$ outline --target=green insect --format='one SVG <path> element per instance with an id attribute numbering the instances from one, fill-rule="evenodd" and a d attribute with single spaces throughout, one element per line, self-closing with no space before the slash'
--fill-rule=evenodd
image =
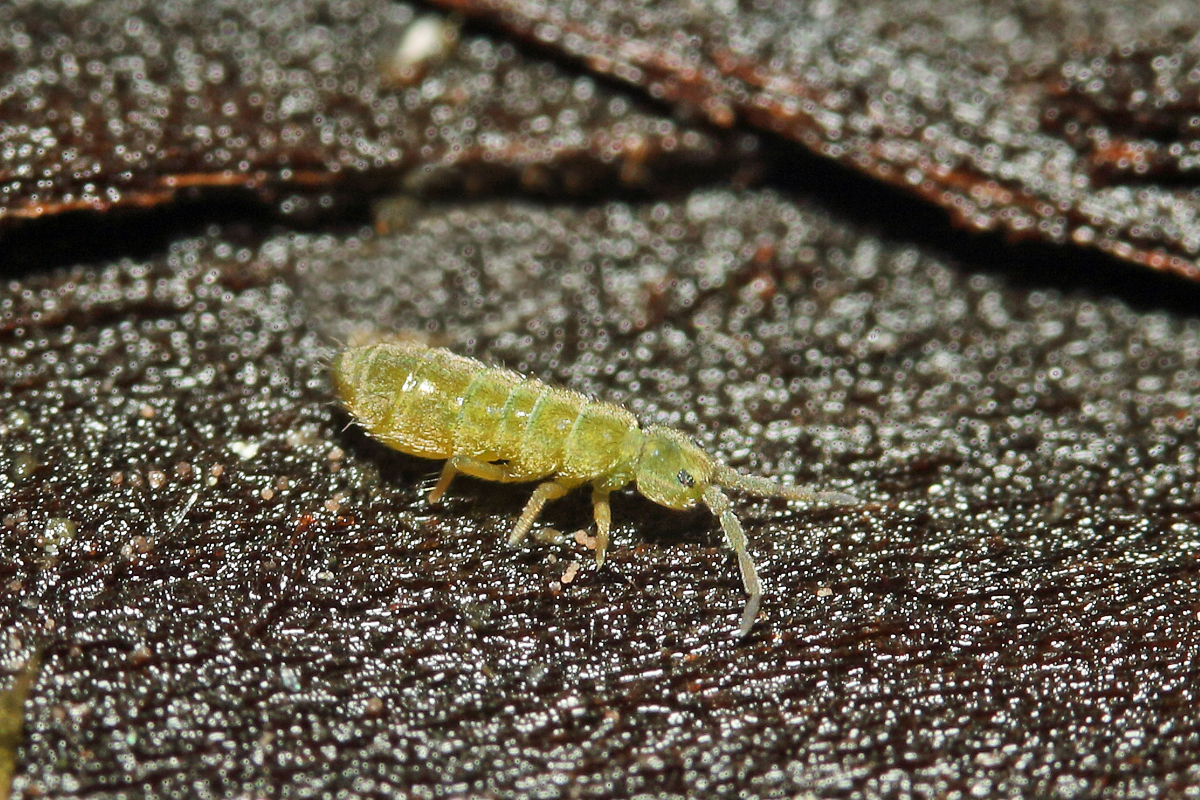
<path id="1" fill-rule="evenodd" d="M 410 455 L 446 461 L 428 502 L 437 503 L 458 473 L 504 483 L 544 480 L 533 493 L 508 538 L 514 546 L 525 538 L 546 503 L 590 483 L 597 529 L 596 563 L 603 566 L 611 528 L 610 493 L 633 482 L 643 496 L 667 508 L 683 510 L 702 502 L 718 518 L 728 543 L 736 553 L 748 598 L 738 634 L 747 635 L 757 616 L 763 591 L 742 528 L 722 487 L 756 496 L 846 504 L 858 502 L 850 494 L 814 491 L 744 474 L 717 462 L 679 430 L 654 425 L 643 430 L 629 410 L 437 348 L 395 340 L 348 348 L 333 361 L 332 374 L 337 395 L 356 422 L 381 443 Z"/>

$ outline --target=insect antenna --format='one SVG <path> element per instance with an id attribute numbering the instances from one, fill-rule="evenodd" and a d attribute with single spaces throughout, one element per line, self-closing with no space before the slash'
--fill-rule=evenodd
<path id="1" fill-rule="evenodd" d="M 764 498 L 779 498 L 791 501 L 800 501 L 817 502 L 835 506 L 842 505 L 857 505 L 862 501 L 848 493 L 832 491 L 815 491 L 807 487 L 782 484 L 770 479 L 742 473 L 725 465 L 715 465 L 712 482 L 728 489 Z"/>
<path id="2" fill-rule="evenodd" d="M 718 485 L 712 484 L 705 488 L 702 495 L 704 502 L 719 521 L 728 543 L 737 556 L 744 587 L 748 597 L 737 635 L 742 638 L 748 635 L 758 614 L 762 597 L 762 586 L 752 559 L 748 551 L 744 530 L 732 509 L 730 501 Z"/>

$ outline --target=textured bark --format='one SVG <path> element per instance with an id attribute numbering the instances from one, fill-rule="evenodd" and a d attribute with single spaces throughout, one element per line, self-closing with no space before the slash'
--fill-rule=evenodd
<path id="1" fill-rule="evenodd" d="M 550 194 L 587 194 L 621 185 L 632 191 L 653 192 L 701 167 L 729 173 L 752 166 L 753 137 L 709 131 L 674 121 L 635 98 L 622 96 L 590 79 L 524 55 L 508 44 L 461 32 L 459 22 L 412 6 L 376 0 L 293 0 L 286 3 L 103 1 L 81 5 L 71 2 L 10 4 L 0 12 L 0 220 L 72 211 L 151 206 L 175 199 L 246 190 L 274 203 L 282 213 L 309 219 L 367 193 L 401 188 L 482 193 L 510 187 Z"/>
<path id="2" fill-rule="evenodd" d="M 1196 658 L 1200 650 L 1196 417 L 1200 328 L 1195 317 L 1131 304 L 1079 286 L 1030 283 L 940 259 L 775 195 L 701 192 L 681 202 L 568 210 L 499 205 L 421 212 L 391 235 L 283 235 L 250 245 L 220 234 L 178 242 L 165 258 L 30 278 L 4 301 L 2 550 L 8 665 L 41 654 L 15 786 L 22 795 L 248 793 L 544 796 L 788 796 L 805 791 L 848 796 L 1151 794 L 1196 782 Z M 438 465 L 400 455 L 366 439 L 332 404 L 325 368 L 331 341 L 382 329 L 418 330 L 433 340 L 629 406 L 646 421 L 678 425 L 735 466 L 859 495 L 862 506 L 829 511 L 753 500 L 737 503 L 769 589 L 762 623 L 746 643 L 731 638 L 743 600 L 733 561 L 708 515 L 670 513 L 632 495 L 613 498 L 617 536 L 606 569 L 595 573 L 582 537 L 509 549 L 503 541 L 530 488 L 461 480 L 441 508 L 422 500 Z M 552 505 L 543 523 L 569 532 L 591 524 L 583 498 Z"/>
<path id="3" fill-rule="evenodd" d="M 436 0 L 439 4 L 497 23 L 505 30 L 642 88 L 652 97 L 689 105 L 720 127 L 743 123 L 791 138 L 814 151 L 944 207 L 959 225 L 978 230 L 1001 230 L 1013 238 L 1071 242 L 1193 279 L 1200 277 L 1200 196 L 1195 188 L 1200 152 L 1198 101 L 1200 46 L 1194 36 L 1200 19 L 1195 6 L 1175 2 L 1071 3 L 978 3 L 961 0 L 835 2 L 788 0 L 760 3 L 653 3 L 504 0 Z"/>
<path id="4" fill-rule="evenodd" d="M 864 140 L 916 158 L 915 185 L 963 174 L 964 215 L 1016 226 L 1025 206 L 988 206 L 977 179 L 988 151 L 969 115 L 983 64 L 994 64 L 984 118 L 1033 120 L 996 162 L 1021 165 L 995 191 L 1065 193 L 1063 206 L 1030 205 L 1032 245 L 951 230 L 937 212 L 769 135 L 773 113 L 722 107 L 598 60 L 548 62 L 553 52 L 586 53 L 590 40 L 546 37 L 540 54 L 404 4 L 103 3 L 13 4 L 0 9 L 6 229 L 0 244 L 0 768 L 19 797 L 647 797 L 1174 796 L 1200 786 L 1198 701 L 1200 286 L 1065 245 L 1078 202 L 1108 198 L 1133 215 L 1092 242 L 1136 259 L 1158 250 L 1183 275 L 1190 199 L 1188 141 L 1191 67 L 1176 39 L 1193 10 L 929 5 L 804 7 L 812 24 L 765 25 L 761 7 L 737 9 L 705 30 L 745 29 L 738 47 L 753 55 L 809 47 L 849 109 L 871 97 L 878 117 L 845 116 L 842 161 Z M 734 560 L 709 514 L 668 512 L 629 492 L 613 496 L 615 540 L 604 570 L 593 568 L 587 497 L 554 502 L 524 547 L 503 544 L 532 487 L 459 480 L 441 507 L 423 501 L 439 466 L 374 444 L 335 405 L 326 368 L 339 343 L 396 329 L 630 407 L 644 422 L 678 427 L 738 469 L 860 496 L 861 506 L 831 509 L 735 497 L 768 591 L 760 623 L 745 642 L 732 638 L 744 600 Z M 297 148 L 248 146 L 283 129 L 223 112 L 227 100 L 262 90 L 267 61 L 315 104 L 294 118 Z M 425 24 L 458 35 L 456 48 L 418 60 L 385 86 L 378 56 Z M 653 38 L 668 5 L 639 10 L 583 3 L 555 26 L 600 13 L 633 21 L 620 42 Z M 252 194 L 232 199 L 203 180 L 168 184 L 172 176 L 223 176 Z M 404 157 L 363 166 L 355 154 L 390 141 Z M 1138 163 L 1109 159 L 1117 132 L 1147 155 Z M 935 112 L 950 116 L 900 131 L 888 114 Z M 68 208 L 67 198 L 100 211 L 125 202 L 128 212 L 19 216 Z M 121 169 L 110 159 L 152 140 L 164 146 Z M 55 97 L 88 108 L 77 141 L 67 117 Z M 1043 172 L 1033 141 L 1052 140 L 1056 171 Z M 687 16 L 675 20 L 682 53 L 699 43 Z M 183 203 L 135 212 L 165 186 Z M 161 127 L 133 126 L 143 108 L 169 111 Z M 623 87 L 581 72 L 581 64 L 650 89 Z M 191 136 L 227 118 L 231 138 Z M 383 186 L 401 179 L 409 194 L 384 200 Z M 743 188 L 760 162 L 769 188 Z M 1180 213 L 1135 221 L 1159 202 Z M 691 103 L 719 125 L 685 120 Z M 510 196 L 466 202 L 454 190 Z M 886 77 L 899 99 L 872 95 Z M 938 91 L 913 94 L 919 75 Z"/>

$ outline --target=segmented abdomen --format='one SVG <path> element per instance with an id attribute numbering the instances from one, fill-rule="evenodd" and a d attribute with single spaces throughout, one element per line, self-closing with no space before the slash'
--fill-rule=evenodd
<path id="1" fill-rule="evenodd" d="M 440 349 L 407 342 L 384 342 L 345 350 L 332 365 L 335 387 L 346 408 L 369 434 L 391 447 L 416 456 L 441 459 L 459 455 L 490 462 L 504 461 L 512 480 L 532 480 L 552 475 L 584 481 L 617 476 L 641 442 L 641 432 L 632 414 L 618 406 L 594 401 L 576 392 L 559 388 Z"/>

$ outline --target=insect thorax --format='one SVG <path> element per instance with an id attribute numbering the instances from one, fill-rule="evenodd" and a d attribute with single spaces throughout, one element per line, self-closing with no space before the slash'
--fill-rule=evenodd
<path id="1" fill-rule="evenodd" d="M 619 406 L 585 399 L 579 410 L 579 416 L 567 441 L 560 469 L 563 477 L 574 477 L 591 482 L 603 489 L 611 491 L 626 485 L 634 479 L 644 439 L 644 435 L 632 414 Z"/>

